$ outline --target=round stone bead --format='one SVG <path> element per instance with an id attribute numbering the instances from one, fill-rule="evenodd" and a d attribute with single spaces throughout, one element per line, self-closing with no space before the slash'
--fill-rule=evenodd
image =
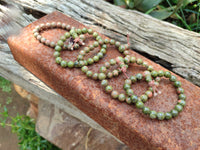
<path id="1" fill-rule="evenodd" d="M 142 111 L 144 114 L 150 114 L 151 111 L 150 110 L 148 107 L 144 107 Z"/>
<path id="2" fill-rule="evenodd" d="M 170 81 L 175 82 L 176 80 L 176 76 L 171 75 L 170 80 Z"/>
<path id="3" fill-rule="evenodd" d="M 91 71 L 87 71 L 86 74 L 87 77 L 92 77 L 93 76 L 93 72 Z"/>
<path id="4" fill-rule="evenodd" d="M 158 112 L 157 115 L 158 120 L 164 120 L 165 118 L 165 113 L 161 112 Z"/>
<path id="5" fill-rule="evenodd" d="M 115 77 L 119 75 L 119 71 L 117 70 L 113 70 L 113 76 Z"/>
<path id="6" fill-rule="evenodd" d="M 157 112 L 155 111 L 151 111 L 150 113 L 150 117 L 151 119 L 155 119 L 157 116 Z"/>
<path id="7" fill-rule="evenodd" d="M 115 42 L 115 46 L 118 47 L 120 46 L 120 42 L 116 41 L 118 42 Z"/>
<path id="8" fill-rule="evenodd" d="M 100 72 L 105 73 L 106 73 L 107 70 L 105 66 L 101 66 L 103 67 L 100 67 Z"/>
<path id="9" fill-rule="evenodd" d="M 183 100 L 178 100 L 178 104 L 182 105 L 184 107 L 186 104 L 187 103 Z"/>
<path id="10" fill-rule="evenodd" d="M 143 63 L 143 60 L 139 58 L 138 58 L 136 62 L 139 66 L 140 65 Z"/>
<path id="11" fill-rule="evenodd" d="M 70 33 L 68 32 L 67 32 L 63 35 L 67 38 L 71 37 L 70 36 Z"/>
<path id="12" fill-rule="evenodd" d="M 55 56 L 53 57 L 59 57 L 60 56 L 60 52 L 56 51 L 55 51 L 53 55 Z"/>
<path id="13" fill-rule="evenodd" d="M 55 48 L 55 50 L 60 52 L 62 49 L 59 45 L 56 45 Z"/>
<path id="14" fill-rule="evenodd" d="M 148 96 L 144 94 L 140 96 L 140 98 L 142 102 L 146 102 L 148 100 Z"/>
<path id="15" fill-rule="evenodd" d="M 153 71 L 154 67 L 153 69 L 153 66 L 148 66 L 147 70 L 149 71 Z"/>
<path id="16" fill-rule="evenodd" d="M 175 81 L 174 84 L 175 87 L 181 87 L 181 82 L 179 81 Z"/>
<path id="17" fill-rule="evenodd" d="M 159 70 L 158 73 L 158 74 L 159 77 L 163 77 L 164 75 L 164 71 L 163 70 Z"/>
<path id="18" fill-rule="evenodd" d="M 60 65 L 62 66 L 60 67 L 64 67 L 62 68 L 67 67 L 67 61 L 63 60 L 64 61 L 61 61 Z"/>
<path id="19" fill-rule="evenodd" d="M 111 95 L 113 99 L 114 97 L 114 99 L 118 98 L 119 94 L 117 91 L 112 91 Z"/>
<path id="20" fill-rule="evenodd" d="M 74 62 L 73 61 L 69 61 L 68 64 L 68 65 L 69 68 L 73 68 L 74 66 Z"/>
<path id="21" fill-rule="evenodd" d="M 94 60 L 92 58 L 88 58 L 87 62 L 89 63 L 87 64 L 91 64 L 90 65 L 94 63 Z"/>
<path id="22" fill-rule="evenodd" d="M 87 28 L 83 28 L 82 30 L 82 34 L 83 32 L 84 34 L 87 33 L 88 29 L 87 31 Z"/>
<path id="23" fill-rule="evenodd" d="M 64 44 L 62 40 L 59 40 L 57 43 L 57 45 L 61 46 L 65 45 Z"/>
<path id="24" fill-rule="evenodd" d="M 109 62 L 105 62 L 105 64 L 104 64 L 107 69 L 110 68 L 110 63 Z"/>
<path id="25" fill-rule="evenodd" d="M 124 45 L 120 45 L 119 48 L 119 52 L 124 52 L 125 50 L 125 46 Z"/>
<path id="26" fill-rule="evenodd" d="M 111 39 L 110 42 L 111 45 L 114 45 L 115 44 L 115 40 L 113 39 Z"/>
<path id="27" fill-rule="evenodd" d="M 117 62 L 113 59 L 110 59 L 110 63 L 111 65 L 115 65 L 116 63 Z"/>
<path id="28" fill-rule="evenodd" d="M 92 77 L 95 81 L 96 80 L 98 79 L 98 73 L 94 73 Z"/>
<path id="29" fill-rule="evenodd" d="M 152 71 L 151 74 L 152 77 L 156 78 L 158 76 L 158 72 L 156 71 Z"/>
<path id="30" fill-rule="evenodd" d="M 185 94 L 179 94 L 179 99 L 183 100 L 187 99 L 186 98 Z"/>
<path id="31" fill-rule="evenodd" d="M 88 29 L 88 33 L 91 35 L 93 32 L 93 30 L 92 29 Z"/>
<path id="32" fill-rule="evenodd" d="M 137 79 L 135 76 L 131 76 L 129 77 L 132 82 L 133 83 L 134 83 L 138 80 Z"/>
<path id="33" fill-rule="evenodd" d="M 125 83 L 123 87 L 125 91 L 126 90 L 131 88 L 131 85 L 126 83 Z"/>
<path id="34" fill-rule="evenodd" d="M 134 94 L 133 90 L 131 89 L 127 89 L 126 92 L 127 95 L 130 96 Z"/>
<path id="35" fill-rule="evenodd" d="M 177 104 L 174 109 L 178 111 L 179 112 L 181 112 L 183 110 L 183 106 L 178 104 Z"/>
<path id="36" fill-rule="evenodd" d="M 104 87 L 108 85 L 108 81 L 106 80 L 102 80 L 101 83 L 102 86 Z"/>
<path id="37" fill-rule="evenodd" d="M 125 82 L 126 84 L 130 84 L 131 86 L 132 81 L 130 79 L 126 79 Z"/>
<path id="38" fill-rule="evenodd" d="M 136 103 L 136 107 L 140 109 L 143 109 L 144 105 L 145 104 L 141 101 L 137 101 Z"/>
<path id="39" fill-rule="evenodd" d="M 133 56 L 130 57 L 130 62 L 133 63 L 137 62 L 136 61 L 136 58 Z"/>
<path id="40" fill-rule="evenodd" d="M 100 52 L 104 54 L 106 54 L 106 49 L 102 48 L 101 48 Z"/>
<path id="41" fill-rule="evenodd" d="M 177 93 L 179 94 L 183 94 L 184 93 L 184 89 L 180 87 L 178 88 L 177 89 Z"/>
<path id="42" fill-rule="evenodd" d="M 167 78 L 170 78 L 171 77 L 171 73 L 169 71 L 165 71 L 167 72 L 164 72 L 164 76 Z"/>
<path id="43" fill-rule="evenodd" d="M 103 54 L 104 53 L 100 52 L 98 54 L 97 52 L 97 56 L 100 58 L 103 58 Z"/>
<path id="44" fill-rule="evenodd" d="M 86 73 L 88 71 L 88 67 L 87 66 L 83 66 L 81 69 L 82 72 Z"/>
<path id="45" fill-rule="evenodd" d="M 96 40 L 93 44 L 94 47 L 98 47 L 99 45 L 99 44 Z"/>
<path id="46" fill-rule="evenodd" d="M 105 89 L 107 93 L 111 93 L 113 89 L 112 86 L 108 85 L 108 87 L 107 85 Z"/>
<path id="47" fill-rule="evenodd" d="M 130 97 L 126 97 L 126 102 L 127 104 L 131 104 L 132 102 Z"/>
<path id="48" fill-rule="evenodd" d="M 166 112 L 165 115 L 165 119 L 169 120 L 170 119 L 172 118 L 172 114 L 170 112 Z"/>
<path id="49" fill-rule="evenodd" d="M 132 95 L 131 98 L 132 103 L 136 103 L 138 101 L 138 97 L 136 95 Z"/>
<path id="50" fill-rule="evenodd" d="M 98 78 L 100 80 L 104 80 L 106 77 L 107 76 L 103 73 L 99 73 Z"/>
<path id="51" fill-rule="evenodd" d="M 137 80 L 141 80 L 143 77 L 141 73 L 140 73 L 136 74 L 136 76 Z"/>
<path id="52" fill-rule="evenodd" d="M 118 99 L 120 101 L 125 101 L 126 100 L 126 96 L 123 94 L 119 94 Z"/>
<path id="53" fill-rule="evenodd" d="M 112 78 L 113 77 L 113 73 L 112 72 L 108 72 L 107 75 L 108 78 Z"/>
<path id="54" fill-rule="evenodd" d="M 98 56 L 94 56 L 93 58 L 94 62 L 98 62 L 99 61 L 99 57 Z"/>
<path id="55" fill-rule="evenodd" d="M 109 39 L 106 38 L 104 41 L 105 44 L 108 44 L 109 43 Z"/>
<path id="56" fill-rule="evenodd" d="M 57 57 L 56 59 L 56 63 L 59 64 L 61 63 L 62 59 L 61 57 Z"/>
<path id="57" fill-rule="evenodd" d="M 178 111 L 174 109 L 172 110 L 171 111 L 172 117 L 174 117 L 178 116 Z"/>

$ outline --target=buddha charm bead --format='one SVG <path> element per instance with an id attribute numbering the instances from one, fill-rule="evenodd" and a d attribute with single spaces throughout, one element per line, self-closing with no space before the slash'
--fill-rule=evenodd
<path id="1" fill-rule="evenodd" d="M 159 71 L 154 70 L 153 66 L 149 65 L 140 58 L 135 57 L 130 55 L 129 48 L 129 42 L 123 45 L 119 42 L 112 39 L 104 39 L 96 32 L 91 29 L 83 28 L 75 28 L 60 22 L 53 22 L 51 23 L 41 24 L 35 27 L 33 34 L 35 38 L 43 44 L 52 48 L 56 51 L 53 53 L 53 57 L 55 57 L 55 62 L 64 68 L 81 67 L 81 71 L 88 77 L 95 80 L 101 80 L 101 85 L 105 90 L 106 93 L 110 94 L 112 98 L 128 104 L 135 104 L 136 108 L 141 109 L 144 114 L 149 116 L 149 118 L 153 119 L 164 120 L 168 120 L 177 116 L 183 109 L 186 104 L 186 95 L 184 94 L 184 90 L 181 86 L 181 82 L 177 80 L 176 76 L 173 75 L 168 71 L 159 70 Z M 168 112 L 157 112 L 145 106 L 145 102 L 149 99 L 161 93 L 158 89 L 159 87 L 159 82 L 164 78 L 169 79 L 173 84 L 176 89 L 177 87 L 178 100 L 176 104 L 173 109 Z M 119 56 L 106 62 L 100 67 L 99 72 L 94 72 L 88 68 L 88 66 L 98 62 L 106 53 L 108 45 L 114 45 L 117 50 L 125 56 L 123 57 Z M 60 38 L 56 43 L 49 40 L 41 36 L 40 33 L 43 30 L 52 29 L 55 28 L 59 28 L 68 31 L 63 35 Z M 108 79 L 119 76 L 122 72 L 125 78 L 123 88 L 125 90 L 125 94 L 117 91 L 110 85 L 108 83 Z M 135 95 L 134 91 L 131 89 L 131 85 L 141 80 L 145 80 L 148 84 L 148 88 L 146 92 L 139 96 Z M 61 58 L 61 51 L 66 50 L 73 50 L 75 49 L 81 49 L 75 61 L 66 61 Z M 146 69 L 143 73 L 138 73 L 129 77 L 126 73 L 128 66 L 135 63 L 142 66 Z M 84 42 L 86 38 L 85 34 L 91 35 L 95 40 L 92 45 L 85 46 L 82 50 L 80 47 L 86 44 Z M 84 59 L 87 54 L 92 51 L 97 47 L 100 48 L 96 55 L 90 58 Z M 116 66 L 117 64 L 118 68 L 111 71 L 109 70 L 112 66 Z"/>

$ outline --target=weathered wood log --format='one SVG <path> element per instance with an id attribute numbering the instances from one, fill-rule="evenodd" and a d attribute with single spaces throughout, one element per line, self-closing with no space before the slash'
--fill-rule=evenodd
<path id="1" fill-rule="evenodd" d="M 126 42 L 126 36 L 127 32 L 130 33 L 131 48 L 137 50 L 135 51 L 140 52 L 160 64 L 178 74 L 197 85 L 200 85 L 200 34 L 194 32 L 188 31 L 166 22 L 155 19 L 147 15 L 145 15 L 136 11 L 128 10 L 123 9 L 112 5 L 102 0 L 97 1 L 87 0 L 66 1 L 48 0 L 44 1 L 22 0 L 14 0 L 13 4 L 21 6 L 24 8 L 24 12 L 20 18 L 24 18 L 19 22 L 25 25 L 24 20 L 32 21 L 32 15 L 37 18 L 56 10 L 60 11 L 68 15 L 82 23 L 96 29 L 100 32 L 108 36 L 124 43 Z"/>

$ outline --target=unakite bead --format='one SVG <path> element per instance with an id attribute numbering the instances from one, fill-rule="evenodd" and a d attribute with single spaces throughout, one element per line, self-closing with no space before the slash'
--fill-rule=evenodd
<path id="1" fill-rule="evenodd" d="M 99 57 L 98 56 L 94 56 L 93 58 L 94 62 L 98 62 L 99 61 Z"/>
<path id="2" fill-rule="evenodd" d="M 168 71 L 167 70 L 164 74 L 164 75 L 166 78 L 170 78 L 171 77 L 171 73 Z"/>
<path id="3" fill-rule="evenodd" d="M 104 80 L 106 77 L 107 76 L 103 73 L 99 73 L 98 78 L 100 80 Z"/>
<path id="4" fill-rule="evenodd" d="M 89 53 L 90 51 L 89 47 L 85 47 L 84 50 L 86 53 Z"/>
<path id="5" fill-rule="evenodd" d="M 172 110 L 171 111 L 172 117 L 174 117 L 178 116 L 178 111 L 174 109 Z"/>
<path id="6" fill-rule="evenodd" d="M 107 45 L 105 43 L 104 45 L 103 43 L 102 48 L 107 49 Z"/>
<path id="7" fill-rule="evenodd" d="M 140 109 L 142 109 L 144 107 L 144 103 L 141 101 L 137 101 L 136 103 L 136 107 Z"/>
<path id="8" fill-rule="evenodd" d="M 113 59 L 110 59 L 110 63 L 111 65 L 115 65 L 116 63 L 117 62 Z"/>
<path id="9" fill-rule="evenodd" d="M 67 38 L 71 37 L 70 36 L 70 33 L 68 32 L 67 32 L 63 35 Z"/>
<path id="10" fill-rule="evenodd" d="M 61 66 L 62 67 L 67 67 L 67 61 L 63 60 L 63 62 L 62 60 L 60 64 Z"/>
<path id="11" fill-rule="evenodd" d="M 84 66 L 84 64 L 85 66 L 84 61 L 83 62 L 82 60 L 78 62 L 77 60 L 79 67 L 80 67 Z"/>
<path id="12" fill-rule="evenodd" d="M 136 62 L 139 66 L 140 65 L 143 63 L 143 60 L 139 58 L 138 58 Z"/>
<path id="13" fill-rule="evenodd" d="M 119 75 L 119 71 L 117 70 L 113 70 L 113 76 L 115 76 L 115 77 Z"/>
<path id="14" fill-rule="evenodd" d="M 148 66 L 147 70 L 149 71 L 153 71 L 154 67 L 153 69 L 153 66 Z"/>
<path id="15" fill-rule="evenodd" d="M 130 59 L 126 57 L 124 59 L 124 63 L 128 64 L 130 61 Z"/>
<path id="16" fill-rule="evenodd" d="M 147 68 L 148 67 L 148 63 L 147 62 L 143 62 L 142 66 L 143 66 Z"/>
<path id="17" fill-rule="evenodd" d="M 140 98 L 142 102 L 146 102 L 148 100 L 148 96 L 144 94 L 140 96 Z"/>
<path id="18" fill-rule="evenodd" d="M 143 77 L 141 73 L 140 73 L 136 74 L 136 76 L 137 80 L 141 80 Z"/>
<path id="19" fill-rule="evenodd" d="M 105 87 L 106 86 L 108 85 L 108 81 L 106 80 L 102 80 L 101 83 L 101 85 Z"/>
<path id="20" fill-rule="evenodd" d="M 152 71 L 151 74 L 151 76 L 155 78 L 156 77 L 158 76 L 158 72 L 156 71 Z"/>
<path id="21" fill-rule="evenodd" d="M 115 44 L 115 40 L 113 39 L 111 39 L 110 42 L 111 45 L 114 45 Z"/>
<path id="22" fill-rule="evenodd" d="M 144 114 L 148 114 L 152 111 L 147 107 L 143 107 L 142 113 L 143 112 Z"/>
<path id="23" fill-rule="evenodd" d="M 136 103 L 138 101 L 138 97 L 136 95 L 132 95 L 131 98 L 132 103 Z"/>
<path id="24" fill-rule="evenodd" d="M 111 93 L 113 89 L 112 86 L 108 85 L 108 87 L 107 85 L 105 89 L 107 93 Z"/>
<path id="25" fill-rule="evenodd" d="M 108 78 L 112 78 L 113 77 L 113 73 L 112 72 L 108 72 L 107 75 Z"/>
<path id="26" fill-rule="evenodd" d="M 119 48 L 119 52 L 124 52 L 125 50 L 125 46 L 124 45 L 120 45 Z"/>
<path id="27" fill-rule="evenodd" d="M 88 71 L 88 67 L 87 66 L 83 66 L 81 69 L 82 72 L 86 73 Z"/>
<path id="28" fill-rule="evenodd" d="M 98 42 L 101 46 L 102 45 L 104 44 L 104 40 L 103 39 L 99 39 Z"/>
<path id="29" fill-rule="evenodd" d="M 105 39 L 104 42 L 106 44 L 110 43 L 109 42 L 109 39 Z"/>
<path id="30" fill-rule="evenodd" d="M 98 47 L 99 45 L 99 44 L 96 40 L 93 44 L 94 47 Z"/>
<path id="31" fill-rule="evenodd" d="M 158 74 L 159 77 L 163 77 L 164 75 L 164 71 L 163 70 L 159 70 L 158 73 Z"/>
<path id="32" fill-rule="evenodd" d="M 176 80 L 176 76 L 171 75 L 170 80 L 170 81 L 175 82 Z"/>
<path id="33" fill-rule="evenodd" d="M 105 66 L 101 66 L 103 67 L 100 67 L 100 72 L 105 73 L 106 73 L 107 70 Z"/>
<path id="34" fill-rule="evenodd" d="M 112 91 L 111 95 L 113 99 L 114 97 L 115 99 L 118 98 L 119 94 L 117 91 Z"/>
<path id="35" fill-rule="evenodd" d="M 89 47 L 90 51 L 94 49 L 94 46 L 93 45 L 89 45 Z"/>
<path id="36" fill-rule="evenodd" d="M 120 46 L 120 42 L 116 41 L 118 42 L 115 42 L 115 46 L 118 47 Z"/>
<path id="37" fill-rule="evenodd" d="M 100 52 L 104 54 L 106 54 L 106 49 L 102 48 L 101 48 Z"/>
<path id="38" fill-rule="evenodd" d="M 77 33 L 73 33 L 72 36 L 73 40 L 74 39 L 78 38 L 78 34 Z"/>
<path id="39" fill-rule="evenodd" d="M 175 81 L 174 84 L 175 87 L 180 87 L 181 86 L 181 82 L 179 81 Z"/>
<path id="40" fill-rule="evenodd" d="M 55 56 L 53 57 L 59 57 L 60 56 L 60 52 L 56 51 L 55 51 L 53 55 Z"/>
<path id="41" fill-rule="evenodd" d="M 57 43 L 57 45 L 62 46 L 64 45 L 64 42 L 61 40 L 60 39 Z"/>
<path id="42" fill-rule="evenodd" d="M 150 113 L 150 117 L 151 119 L 155 119 L 157 116 L 157 112 L 155 111 L 151 111 Z"/>
<path id="43" fill-rule="evenodd" d="M 134 94 L 133 90 L 131 89 L 127 89 L 126 92 L 127 95 L 130 96 Z"/>
<path id="44" fill-rule="evenodd" d="M 126 97 L 126 102 L 127 104 L 131 104 L 132 102 L 131 103 L 131 98 L 130 97 Z"/>
<path id="45" fill-rule="evenodd" d="M 86 74 L 87 77 L 92 77 L 93 76 L 93 72 L 91 71 L 87 71 Z"/>
<path id="46" fill-rule="evenodd" d="M 119 94 L 118 99 L 120 101 L 125 101 L 126 97 L 124 94 Z"/>
<path id="47" fill-rule="evenodd" d="M 152 81 L 152 79 L 151 75 L 147 75 L 145 78 L 146 81 L 148 82 Z"/>
<path id="48" fill-rule="evenodd" d="M 126 90 L 131 88 L 131 85 L 126 83 L 125 83 L 123 87 L 125 91 Z"/>
<path id="49" fill-rule="evenodd" d="M 54 49 L 59 52 L 63 49 L 59 46 L 57 45 L 56 45 Z"/>
<path id="50" fill-rule="evenodd" d="M 136 61 L 136 58 L 133 56 L 130 57 L 130 62 L 133 63 L 137 62 Z"/>
<path id="51" fill-rule="evenodd" d="M 61 36 L 61 38 L 60 39 L 64 42 L 65 40 L 66 42 L 66 37 L 65 36 Z M 63 43 L 62 47 L 64 44 L 65 43 Z"/>
<path id="52" fill-rule="evenodd" d="M 104 53 L 100 52 L 98 54 L 97 52 L 97 56 L 100 58 L 103 58 L 103 54 Z"/>
<path id="53" fill-rule="evenodd" d="M 186 98 L 185 94 L 179 94 L 179 99 L 183 100 L 187 99 Z"/>
<path id="54" fill-rule="evenodd" d="M 98 79 L 98 73 L 94 73 L 92 77 L 95 81 L 96 80 Z"/>
<path id="55" fill-rule="evenodd" d="M 181 112 L 183 110 L 183 106 L 178 104 L 177 104 L 174 109 L 178 111 L 179 112 Z"/>
<path id="56" fill-rule="evenodd" d="M 69 68 L 73 68 L 74 66 L 74 62 L 73 61 L 69 61 L 68 64 L 68 65 Z"/>
<path id="57" fill-rule="evenodd" d="M 96 38 L 99 34 L 97 32 L 93 32 L 93 37 L 95 37 Z"/>
<path id="58" fill-rule="evenodd" d="M 83 28 L 82 31 L 82 33 L 85 33 L 83 34 L 87 33 L 87 28 Z"/>
<path id="59" fill-rule="evenodd" d="M 92 29 L 88 29 L 88 33 L 91 34 L 93 33 L 93 30 Z"/>
<path id="60" fill-rule="evenodd" d="M 82 34 L 82 30 L 81 29 L 77 29 L 76 31 L 79 35 Z"/>
<path id="61" fill-rule="evenodd" d="M 56 63 L 59 64 L 61 63 L 62 59 L 61 57 L 57 57 L 56 59 Z"/>
<path id="62" fill-rule="evenodd" d="M 78 37 L 83 41 L 85 40 L 85 35 L 82 34 Z"/>
<path id="63" fill-rule="evenodd" d="M 158 112 L 157 115 L 158 120 L 164 120 L 165 118 L 165 113 L 161 112 Z"/>
<path id="64" fill-rule="evenodd" d="M 94 60 L 92 58 L 88 58 L 87 62 L 89 63 L 87 64 L 91 64 L 90 65 L 94 63 Z"/>
<path id="65" fill-rule="evenodd" d="M 165 115 L 165 119 L 169 120 L 170 119 L 172 118 L 172 114 L 170 112 L 166 112 Z"/>
<path id="66" fill-rule="evenodd" d="M 149 90 L 148 90 L 144 93 L 149 97 L 147 98 L 151 98 L 153 95 L 153 93 Z"/>
<path id="67" fill-rule="evenodd" d="M 180 87 L 178 88 L 177 89 L 177 93 L 179 94 L 183 94 L 184 93 L 184 89 Z"/>
<path id="68" fill-rule="evenodd" d="M 186 104 L 187 103 L 183 100 L 178 100 L 178 104 L 182 105 L 184 107 Z"/>
<path id="69" fill-rule="evenodd" d="M 126 79 L 125 82 L 126 84 L 130 84 L 131 86 L 132 81 L 130 79 Z"/>
<path id="70" fill-rule="evenodd" d="M 137 79 L 135 76 L 131 76 L 129 77 L 132 82 L 133 83 L 134 83 L 138 80 Z"/>
<path id="71" fill-rule="evenodd" d="M 105 62 L 105 64 L 104 64 L 107 69 L 110 68 L 110 63 L 109 62 Z"/>

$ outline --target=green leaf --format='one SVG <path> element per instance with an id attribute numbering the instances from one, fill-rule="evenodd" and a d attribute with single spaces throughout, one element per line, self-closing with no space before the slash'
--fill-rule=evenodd
<path id="1" fill-rule="evenodd" d="M 130 9 L 133 9 L 134 7 L 134 0 L 129 0 L 127 4 Z"/>
<path id="2" fill-rule="evenodd" d="M 167 18 L 174 13 L 173 12 L 173 11 L 175 7 L 174 5 L 173 7 L 161 9 L 161 10 L 154 11 L 150 13 L 150 15 L 158 19 L 163 20 Z"/>
<path id="3" fill-rule="evenodd" d="M 144 12 L 145 12 L 152 8 L 156 6 L 164 0 L 135 0 L 134 3 L 135 3 L 135 7 L 136 9 L 141 11 Z"/>

